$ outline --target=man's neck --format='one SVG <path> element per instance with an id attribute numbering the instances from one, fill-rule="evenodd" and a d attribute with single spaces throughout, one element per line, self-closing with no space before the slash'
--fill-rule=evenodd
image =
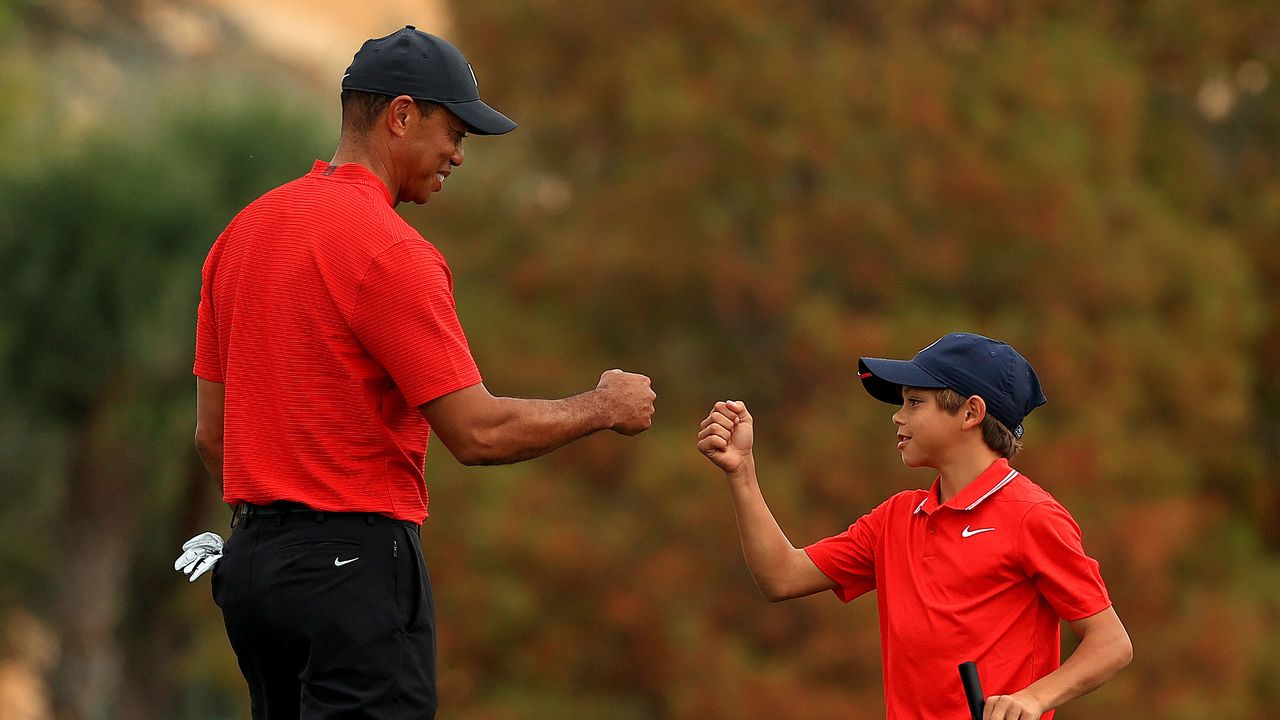
<path id="1" fill-rule="evenodd" d="M 993 464 L 1000 456 L 984 446 L 979 450 L 970 450 L 956 453 L 938 466 L 940 476 L 939 489 L 940 495 L 939 504 L 944 504 L 962 491 Z"/>
<path id="2" fill-rule="evenodd" d="M 398 187 L 394 180 L 385 153 L 380 153 L 366 144 L 354 142 L 344 137 L 340 142 L 330 163 L 335 166 L 350 163 L 361 165 L 377 176 L 387 189 L 390 195 L 394 200 L 393 204 L 398 204 Z"/>

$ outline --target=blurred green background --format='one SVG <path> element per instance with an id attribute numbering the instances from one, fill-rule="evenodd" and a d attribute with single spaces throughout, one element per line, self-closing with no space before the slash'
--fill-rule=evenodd
<path id="1" fill-rule="evenodd" d="M 332 155 L 338 132 L 337 79 L 361 41 L 411 23 L 454 40 L 476 68 L 484 98 L 522 124 L 511 136 L 468 140 L 466 164 L 429 206 L 400 209 L 452 262 L 461 316 L 491 391 L 552 398 L 587 389 L 611 366 L 650 374 L 659 397 L 654 429 L 634 440 L 601 433 L 544 458 L 508 468 L 463 469 L 439 446 L 427 459 L 432 514 L 422 533 L 439 605 L 442 718 L 883 718 L 875 599 L 843 605 L 829 594 L 772 606 L 758 596 L 743 565 L 723 480 L 695 451 L 697 426 L 715 399 L 744 398 L 757 418 L 757 454 L 765 495 L 796 545 L 838 532 L 889 494 L 932 480 L 899 464 L 888 407 L 868 398 L 853 375 L 857 355 L 907 356 L 948 330 L 974 330 L 1010 341 L 1036 364 L 1051 402 L 1028 420 L 1027 450 L 1015 463 L 1073 510 L 1135 643 L 1135 662 L 1111 683 L 1060 712 L 1064 718 L 1274 718 L 1280 716 L 1280 91 L 1280 6 L 1272 0 L 850 2 L 731 0 L 251 3 L 240 0 L 6 0 L 0 4 L 0 506 L 0 718 L 85 720 L 247 718 L 246 694 L 204 579 L 190 586 L 170 566 L 184 539 L 207 528 L 226 533 L 226 512 L 194 453 L 193 331 L 201 262 L 215 236 L 241 205 Z"/>

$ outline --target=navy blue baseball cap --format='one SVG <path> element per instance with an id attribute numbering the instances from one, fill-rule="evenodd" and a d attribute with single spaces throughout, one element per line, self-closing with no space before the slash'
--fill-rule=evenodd
<path id="1" fill-rule="evenodd" d="M 516 128 L 516 123 L 480 100 L 477 80 L 469 63 L 457 48 L 442 38 L 417 30 L 413 25 L 408 26 L 385 37 L 367 40 L 353 58 L 342 79 L 341 88 L 391 96 L 406 95 L 415 99 L 435 102 L 446 107 L 465 123 L 474 135 L 501 135 Z"/>
<path id="2" fill-rule="evenodd" d="M 974 333 L 950 333 L 918 352 L 911 361 L 864 357 L 859 360 L 859 375 L 866 390 L 875 398 L 894 405 L 903 404 L 901 387 L 949 388 L 966 397 L 977 395 L 986 402 L 989 413 L 1004 424 L 1018 439 L 1023 435 L 1022 421 L 1029 413 L 1046 402 L 1037 375 L 1027 360 L 1010 345 Z"/>

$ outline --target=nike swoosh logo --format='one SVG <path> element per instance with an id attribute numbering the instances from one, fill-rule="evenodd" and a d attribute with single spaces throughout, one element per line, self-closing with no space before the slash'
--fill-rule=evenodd
<path id="1" fill-rule="evenodd" d="M 969 526 L 966 526 L 962 531 L 962 537 L 967 538 L 978 534 L 995 530 L 995 527 L 981 528 L 974 530 L 970 530 Z"/>
<path id="2" fill-rule="evenodd" d="M 336 556 L 334 562 L 335 567 L 338 567 L 354 562 L 359 559 L 358 555 L 357 557 L 346 560 L 340 560 Z"/>

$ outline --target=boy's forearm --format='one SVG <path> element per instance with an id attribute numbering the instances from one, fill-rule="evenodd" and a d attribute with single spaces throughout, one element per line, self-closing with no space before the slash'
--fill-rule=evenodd
<path id="1" fill-rule="evenodd" d="M 1113 677 L 1131 661 L 1132 647 L 1127 634 L 1116 618 L 1114 625 L 1093 631 L 1083 636 L 1078 647 L 1057 670 L 1031 684 L 1022 692 L 1035 698 L 1045 711 L 1059 707 L 1098 688 Z M 1109 609 L 1106 613 L 1114 616 L 1114 611 Z"/>
<path id="2" fill-rule="evenodd" d="M 796 553 L 802 551 L 795 548 L 780 527 L 765 501 L 759 487 L 753 456 L 749 456 L 737 471 L 726 473 L 734 507 L 745 561 L 759 589 L 767 599 L 774 601 L 792 597 L 788 585 L 789 569 Z"/>

